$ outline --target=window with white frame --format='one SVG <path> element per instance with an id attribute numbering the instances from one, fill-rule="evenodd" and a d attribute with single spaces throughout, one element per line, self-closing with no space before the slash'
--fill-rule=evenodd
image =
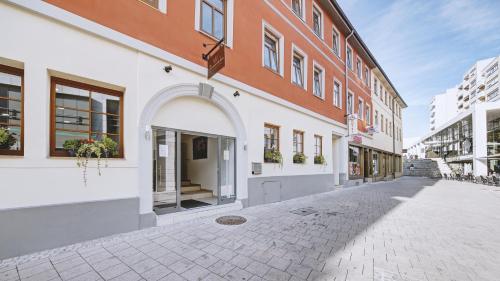
<path id="1" fill-rule="evenodd" d="M 347 104 L 347 111 L 348 115 L 349 115 L 353 114 L 354 108 L 354 100 L 353 95 L 352 93 L 348 93 Z"/>
<path id="2" fill-rule="evenodd" d="M 323 37 L 322 34 L 322 14 L 316 6 L 313 6 L 313 29 L 316 35 L 322 38 Z"/>
<path id="3" fill-rule="evenodd" d="M 313 92 L 314 96 L 321 98 L 323 98 L 324 82 L 324 70 L 320 67 L 318 65 L 314 65 L 313 70 Z"/>
<path id="4" fill-rule="evenodd" d="M 358 57 L 356 61 L 356 66 L 357 70 L 356 68 L 358 78 L 361 79 L 362 69 L 362 64 L 360 58 Z"/>
<path id="5" fill-rule="evenodd" d="M 293 62 L 292 82 L 296 85 L 302 88 L 304 88 L 304 57 L 295 51 L 293 54 L 293 59 L 292 64 Z"/>
<path id="6" fill-rule="evenodd" d="M 371 109 L 369 105 L 366 105 L 365 114 L 365 120 L 367 125 L 371 125 Z"/>
<path id="7" fill-rule="evenodd" d="M 296 15 L 300 17 L 301 18 L 303 18 L 303 1 L 305 0 L 292 0 L 292 9 Z"/>
<path id="8" fill-rule="evenodd" d="M 222 39 L 225 34 L 225 0 L 201 0 L 201 18 L 200 16 L 201 24 L 201 29 L 206 33 L 218 39 Z"/>
<path id="9" fill-rule="evenodd" d="M 333 93 L 333 101 L 334 105 L 340 108 L 342 107 L 341 104 L 342 101 L 341 96 L 341 87 L 339 82 L 335 80 L 334 82 Z"/>
<path id="10" fill-rule="evenodd" d="M 334 29 L 333 28 L 332 37 L 333 44 L 332 47 L 333 51 L 338 57 L 340 54 L 340 37 L 338 31 L 337 31 Z"/>
<path id="11" fill-rule="evenodd" d="M 367 67 L 365 67 L 364 76 L 364 81 L 365 85 L 370 86 L 370 82 L 369 84 L 370 79 L 369 75 L 369 71 Z"/>
<path id="12" fill-rule="evenodd" d="M 377 126 L 378 126 L 378 110 L 375 110 L 374 119 L 374 125 Z"/>
<path id="13" fill-rule="evenodd" d="M 375 77 L 374 82 L 374 93 L 377 97 L 378 95 L 378 81 Z"/>
<path id="14" fill-rule="evenodd" d="M 277 38 L 271 33 L 266 30 L 266 32 L 264 36 L 264 66 L 276 72 L 279 72 L 279 45 L 278 47 L 279 42 L 278 38 Z"/>
<path id="15" fill-rule="evenodd" d="M 385 98 L 384 96 L 386 107 L 388 104 L 388 98 L 387 91 L 385 91 Z"/>
<path id="16" fill-rule="evenodd" d="M 384 132 L 384 117 L 382 113 L 381 115 L 381 119 L 380 117 L 381 125 L 381 132 Z"/>
<path id="17" fill-rule="evenodd" d="M 358 118 L 362 120 L 364 119 L 364 114 L 363 116 L 364 108 L 364 104 L 362 99 L 358 99 Z"/>
<path id="18" fill-rule="evenodd" d="M 353 68 L 353 63 L 352 50 L 348 45 L 347 50 L 347 65 L 350 70 L 354 69 Z"/>

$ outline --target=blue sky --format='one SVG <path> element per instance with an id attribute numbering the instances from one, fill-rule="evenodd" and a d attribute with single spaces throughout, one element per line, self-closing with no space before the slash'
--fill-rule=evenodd
<path id="1" fill-rule="evenodd" d="M 361 36 L 408 105 L 404 113 L 404 136 L 407 140 L 425 134 L 429 128 L 428 106 L 432 97 L 459 83 L 463 75 L 477 60 L 500 55 L 500 0 L 394 0 L 337 0 Z"/>

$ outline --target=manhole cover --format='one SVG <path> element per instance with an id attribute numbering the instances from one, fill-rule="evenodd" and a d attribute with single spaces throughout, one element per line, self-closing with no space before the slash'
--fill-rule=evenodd
<path id="1" fill-rule="evenodd" d="M 246 218 L 245 218 L 241 216 L 223 216 L 216 219 L 216 222 L 223 225 L 239 225 L 244 223 L 247 221 Z"/>
<path id="2" fill-rule="evenodd" d="M 317 213 L 317 211 L 310 207 L 306 208 L 302 208 L 290 211 L 290 213 L 297 214 L 297 215 L 306 216 L 315 213 Z"/>

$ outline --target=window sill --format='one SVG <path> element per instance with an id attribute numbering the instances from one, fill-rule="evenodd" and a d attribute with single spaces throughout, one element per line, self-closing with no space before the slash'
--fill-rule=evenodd
<path id="1" fill-rule="evenodd" d="M 337 109 L 342 110 L 342 107 L 334 104 L 332 105 Z"/>
<path id="2" fill-rule="evenodd" d="M 324 102 L 325 100 L 324 96 L 321 96 L 321 97 L 314 94 L 313 95 L 314 97 Z"/>
<path id="3" fill-rule="evenodd" d="M 282 78 L 283 78 L 283 74 L 282 76 L 281 73 L 274 70 L 264 65 L 263 64 L 263 68 L 264 68 L 274 74 L 281 77 Z"/>
<path id="4" fill-rule="evenodd" d="M 307 91 L 307 89 L 305 87 L 295 83 L 295 82 L 292 81 L 292 85 L 300 89 L 305 91 L 306 93 Z"/>

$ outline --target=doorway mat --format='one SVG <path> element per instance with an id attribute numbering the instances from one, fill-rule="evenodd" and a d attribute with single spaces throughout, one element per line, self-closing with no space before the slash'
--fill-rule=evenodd
<path id="1" fill-rule="evenodd" d="M 199 207 L 208 206 L 212 205 L 211 204 L 195 200 L 191 199 L 187 199 L 189 200 L 185 200 L 181 201 L 181 207 L 188 209 Z"/>

